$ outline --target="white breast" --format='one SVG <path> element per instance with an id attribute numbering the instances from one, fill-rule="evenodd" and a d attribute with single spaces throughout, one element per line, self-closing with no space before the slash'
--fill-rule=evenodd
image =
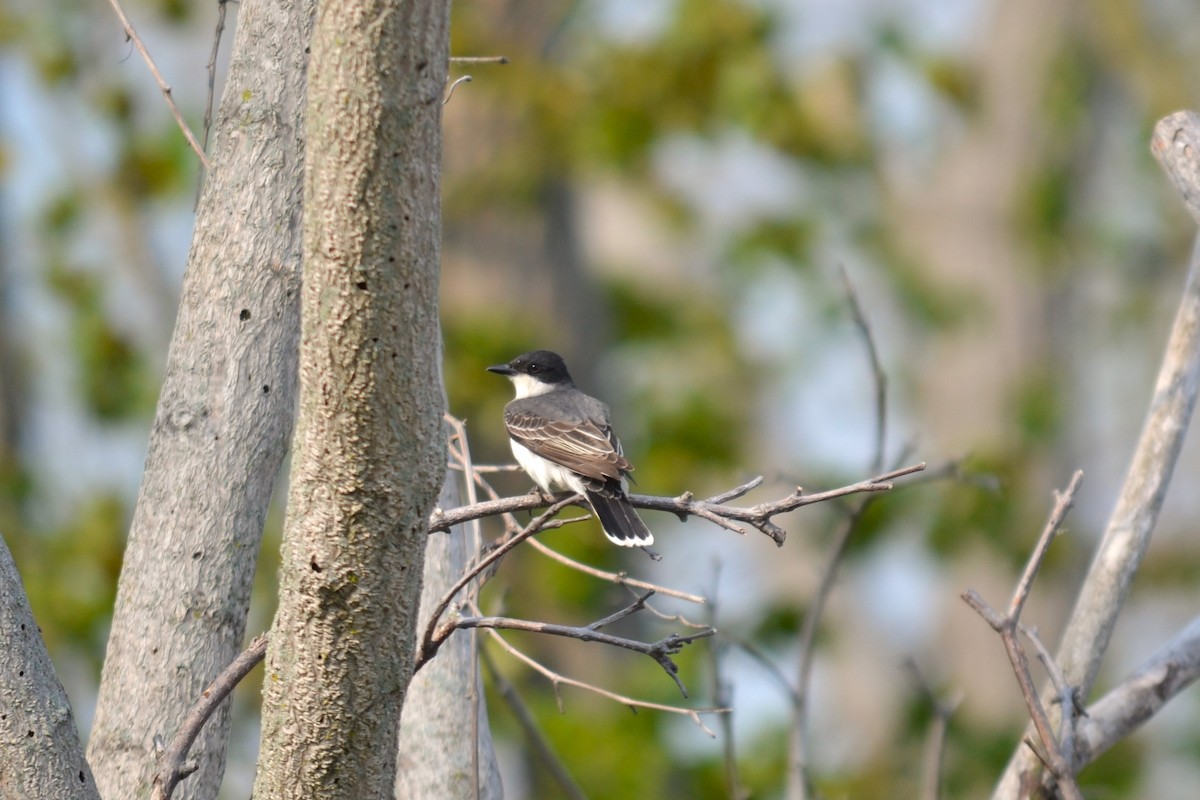
<path id="1" fill-rule="evenodd" d="M 547 492 L 568 490 L 583 494 L 585 490 L 582 482 L 579 477 L 567 469 L 536 454 L 514 440 L 510 440 L 512 451 L 518 463 L 537 485 Z"/>

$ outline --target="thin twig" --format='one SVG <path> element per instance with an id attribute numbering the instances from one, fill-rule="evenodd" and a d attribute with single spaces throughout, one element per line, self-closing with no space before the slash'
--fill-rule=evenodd
<path id="1" fill-rule="evenodd" d="M 152 57 L 130 22 L 120 4 L 119 0 L 109 0 L 110 5 L 118 16 L 127 36 L 141 54 L 164 96 L 169 107 L 179 127 L 192 149 L 198 156 L 205 169 L 210 166 L 204 151 L 189 128 L 173 98 L 171 88 L 158 69 Z"/>
<path id="2" fill-rule="evenodd" d="M 810 798 L 816 796 L 809 765 L 808 727 L 807 722 L 812 668 L 815 657 L 816 638 L 825 606 L 833 590 L 840 567 L 850 541 L 868 504 L 864 501 L 858 505 L 843 522 L 834 542 L 826 567 L 822 571 L 818 587 L 804 616 L 799 641 L 799 662 L 795 698 L 791 751 L 789 759 L 789 798 Z"/>
<path id="3" fill-rule="evenodd" d="M 592 684 L 565 676 L 552 670 L 513 646 L 495 629 L 485 629 L 486 633 L 504 650 L 551 681 L 557 696 L 560 686 L 564 685 L 582 689 L 617 702 L 628 707 L 633 711 L 641 708 L 688 716 L 697 726 L 711 737 L 715 738 L 715 733 L 703 723 L 700 715 L 730 713 L 730 708 L 713 708 L 691 709 L 639 700 L 601 688 Z M 559 696 L 561 710 L 561 696 Z"/>
<path id="4" fill-rule="evenodd" d="M 505 56 L 476 56 L 474 57 L 450 57 L 450 62 L 456 64 L 490 64 L 505 65 L 509 63 L 509 59 Z"/>
<path id="5" fill-rule="evenodd" d="M 517 630 L 577 639 L 586 642 L 596 642 L 626 649 L 649 656 L 658 663 L 676 684 L 683 697 L 688 698 L 688 693 L 678 674 L 678 667 L 670 657 L 680 652 L 683 647 L 696 641 L 713 635 L 717 632 L 711 628 L 684 636 L 673 633 L 655 642 L 647 643 L 598 631 L 589 626 L 580 627 L 502 617 L 472 617 L 454 618 L 448 626 L 450 631 L 466 628 L 483 628 L 497 630 Z"/>
<path id="6" fill-rule="evenodd" d="M 866 349 L 872 374 L 872 382 L 875 389 L 875 410 L 876 422 L 874 456 L 871 470 L 877 472 L 883 469 L 886 456 L 887 416 L 887 398 L 888 382 L 887 375 L 882 367 L 872 330 L 860 303 L 856 289 L 844 266 L 839 266 L 839 272 L 842 279 L 852 318 Z"/>
<path id="7" fill-rule="evenodd" d="M 680 624 L 695 629 L 701 629 L 710 626 L 706 624 L 694 622 L 688 619 L 681 614 L 669 614 L 658 609 L 647 601 L 644 604 L 644 609 L 662 621 Z M 632 586 L 626 586 L 627 589 L 636 596 Z"/>
<path id="8" fill-rule="evenodd" d="M 531 538 L 528 543 L 540 553 L 570 568 L 598 579 L 638 589 L 651 591 L 663 595 L 702 605 L 706 602 L 704 597 L 630 577 L 625 572 L 612 572 L 599 569 L 575 560 L 551 548 L 536 538 Z"/>
<path id="9" fill-rule="evenodd" d="M 157 771 L 153 779 L 153 800 L 168 800 L 179 782 L 197 770 L 197 764 L 186 761 L 188 753 L 199 732 L 215 710 L 232 692 L 236 686 L 265 656 L 268 640 L 268 633 L 262 633 L 218 675 L 202 694 L 199 700 L 185 718 L 168 746 L 157 753 Z"/>
<path id="10" fill-rule="evenodd" d="M 722 750 L 728 793 L 731 800 L 745 800 L 750 793 L 742 788 L 739 772 L 732 710 L 729 714 L 723 715 L 717 720 L 721 730 Z M 709 649 L 712 696 L 715 703 L 720 706 L 733 708 L 731 683 L 723 675 L 724 658 L 730 644 L 718 638 Z M 712 588 L 710 592 L 709 621 L 710 627 L 716 627 L 719 610 L 719 595 L 718 591 L 721 567 L 720 559 L 715 559 L 713 566 Z"/>
<path id="11" fill-rule="evenodd" d="M 986 603 L 975 590 L 966 591 L 961 597 L 1000 635 L 1040 741 L 1040 748 L 1034 748 L 1053 776 L 1063 797 L 1069 800 L 1083 800 L 1075 779 L 1072 761 L 1073 753 L 1064 753 L 1056 736 L 1031 675 L 1028 658 L 1019 638 L 1020 615 L 1028 598 L 1031 586 L 1051 543 L 1059 531 L 1063 521 L 1072 504 L 1083 474 L 1077 470 L 1065 491 L 1056 494 L 1055 504 L 1041 535 L 1010 601 L 1008 615 L 1002 615 Z"/>
<path id="12" fill-rule="evenodd" d="M 1073 758 L 1075 750 L 1075 723 L 1078 715 L 1086 713 L 1080 706 L 1076 689 L 1069 684 L 1064 674 L 1041 639 L 1036 628 L 1029 628 L 1022 624 L 1017 628 L 1033 645 L 1037 658 L 1050 677 L 1056 693 L 1056 703 L 1060 709 L 1059 734 L 1059 745 L 1073 771 L 1078 771 Z"/>
<path id="13" fill-rule="evenodd" d="M 212 121 L 212 111 L 214 102 L 217 64 L 220 43 L 225 26 L 227 4 L 230 0 L 217 0 L 218 12 L 210 58 L 207 66 L 208 82 L 204 117 L 203 122 L 203 150 L 207 151 L 209 137 Z"/>
<path id="14" fill-rule="evenodd" d="M 472 76 L 468 75 L 463 75 L 452 82 L 449 87 L 443 100 L 443 106 L 449 103 L 456 88 L 461 84 L 472 82 Z"/>
<path id="15" fill-rule="evenodd" d="M 910 657 L 906 659 L 905 664 L 919 691 L 933 711 L 933 717 L 927 737 L 921 783 L 921 800 L 938 800 L 941 793 L 941 780 L 946 738 L 949 720 L 963 699 L 961 693 L 949 701 L 943 701 L 921 672 L 914 659 Z"/>
<path id="16" fill-rule="evenodd" d="M 202 151 L 207 152 L 212 122 L 212 115 L 215 93 L 216 74 L 219 46 L 225 26 L 227 4 L 231 0 L 217 0 L 218 6 L 218 12 L 212 49 L 207 67 L 208 81 L 202 135 Z M 206 169 L 198 170 L 193 209 L 198 208 L 206 177 Z"/>
<path id="17" fill-rule="evenodd" d="M 629 605 L 606 617 L 591 623 L 586 626 L 587 630 L 598 631 L 613 624 L 646 608 L 646 601 L 655 593 L 652 591 L 647 591 L 636 597 L 634 601 Z"/>
<path id="18" fill-rule="evenodd" d="M 497 562 L 519 543 L 539 532 L 561 510 L 576 501 L 577 496 L 571 495 L 552 504 L 547 510 L 532 521 L 518 534 L 507 540 L 485 555 L 450 588 L 435 608 L 420 644 L 414 668 L 414 672 L 420 669 L 436 652 L 441 643 L 451 631 L 439 631 L 440 621 L 456 594 L 491 565 Z"/>
<path id="19" fill-rule="evenodd" d="M 739 648 L 761 666 L 775 682 L 788 700 L 793 709 L 799 704 L 800 698 L 789 679 L 772 658 L 751 642 L 726 634 L 722 634 L 722 638 Z"/>
<path id="20" fill-rule="evenodd" d="M 495 690 L 509 707 L 534 755 L 547 769 L 566 797 L 572 800 L 586 800 L 586 796 L 572 777 L 545 737 L 541 733 L 532 714 L 510 681 L 499 671 L 486 650 L 480 649 L 480 657 Z"/>
<path id="21" fill-rule="evenodd" d="M 826 567 L 822 572 L 818 588 L 805 615 L 800 636 L 797 678 L 794 694 L 793 719 L 789 748 L 787 790 L 790 800 L 804 800 L 817 796 L 810 769 L 808 716 L 810 708 L 811 673 L 815 657 L 816 640 L 825 606 L 832 592 L 850 541 L 874 496 L 866 494 L 856 505 L 847 517 L 837 535 Z M 880 363 L 873 334 L 848 275 L 843 268 L 841 272 L 852 315 L 868 355 L 875 393 L 876 437 L 872 463 L 874 472 L 882 469 L 886 455 L 887 377 Z"/>

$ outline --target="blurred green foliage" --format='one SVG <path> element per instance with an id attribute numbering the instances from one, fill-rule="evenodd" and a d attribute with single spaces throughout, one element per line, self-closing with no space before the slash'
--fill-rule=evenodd
<path id="1" fill-rule="evenodd" d="M 781 54 L 778 41 L 787 22 L 777 5 L 733 0 L 679 0 L 660 29 L 643 38 L 595 35 L 592 4 L 456 4 L 452 29 L 454 54 L 507 54 L 508 66 L 472 68 L 477 80 L 454 97 L 487 122 L 444 184 L 446 230 L 471 231 L 481 221 L 513 229 L 545 216 L 548 184 L 614 180 L 639 195 L 675 236 L 710 249 L 710 264 L 669 285 L 643 278 L 640 264 L 587 265 L 588 289 L 608 328 L 584 331 L 605 354 L 598 381 L 617 363 L 623 385 L 586 387 L 613 400 L 644 491 L 735 485 L 759 470 L 760 402 L 774 372 L 806 369 L 802 358 L 747 353 L 733 321 L 750 288 L 767 265 L 814 277 L 806 307 L 827 330 L 846 324 L 841 289 L 828 275 L 831 241 L 861 261 L 887 293 L 915 343 L 884 365 L 903 393 L 922 348 L 988 318 L 994 300 L 931 273 L 898 229 L 886 188 L 889 149 L 872 114 L 871 82 L 883 63 L 906 70 L 959 131 L 980 123 L 990 92 L 974 56 L 933 47 L 894 14 L 802 69 Z M 143 230 L 154 208 L 191 203 L 195 162 L 143 73 L 135 86 L 112 67 L 116 57 L 137 58 L 129 46 L 98 48 L 90 29 L 118 30 L 106 10 L 57 3 L 0 7 L 0 41 L 32 68 L 48 97 L 84 106 L 113 140 L 111 153 L 76 182 L 49 188 L 36 212 L 37 274 L 66 317 L 74 390 L 96 426 L 149 420 L 156 392 L 153 359 L 128 333 L 107 299 L 117 254 L 99 253 L 89 233 L 109 214 L 124 232 Z M 914 530 L 943 565 L 978 547 L 1014 571 L 1023 563 L 1045 516 L 1046 481 L 1074 410 L 1054 352 L 1046 352 L 1002 402 L 1004 438 L 971 451 L 956 480 L 900 491 L 869 506 L 847 552 L 850 568 L 869 558 L 900 529 Z M 1170 54 L 1156 43 L 1108 38 L 1101 18 L 1061 42 L 1036 93 L 1044 118 L 1038 157 L 1018 177 L 1017 199 L 1008 219 L 1028 251 L 1030 292 L 1078 273 L 1080 253 L 1095 253 L 1095 226 L 1082 223 L 1103 122 L 1127 82 L 1110 67 Z M 14 551 L 37 616 L 54 654 L 80 653 L 98 668 L 133 498 L 98 493 L 57 516 L 40 512 L 57 487 L 44 485 L 25 443 L 0 442 L 0 530 Z M 578 690 L 562 689 L 566 712 L 560 714 L 551 684 L 496 652 L 503 671 L 515 682 L 577 782 L 593 797 L 730 797 L 719 746 L 693 751 L 676 745 L 683 717 L 626 708 Z M 734 131 L 798 166 L 807 184 L 795 210 L 719 232 L 655 173 L 655 154 L 668 137 L 687 136 L 712 144 Z M 551 346 L 563 331 L 499 302 L 466 310 L 447 296 L 443 314 L 449 411 L 465 419 L 476 462 L 507 462 L 510 457 L 500 417 L 511 389 L 483 368 L 535 346 Z M 482 596 L 486 607 L 520 617 L 584 625 L 629 602 L 629 594 L 523 549 L 511 555 Z M 823 796 L 914 797 L 929 709 L 914 690 L 892 748 L 815 777 Z M 648 701 L 680 703 L 672 682 L 646 658 L 582 643 L 515 636 L 523 650 L 565 673 Z M 959 715 L 952 719 L 946 752 L 944 797 L 981 797 L 1013 750 L 1020 728 Z M 787 764 L 787 727 L 767 719 L 737 753 L 741 782 L 755 798 L 779 796 Z M 807 602 L 768 596 L 738 623 L 737 635 L 776 655 L 794 647 Z M 1127 742 L 1083 774 L 1086 794 L 1135 797 L 1145 753 Z M 548 533 L 543 539 L 574 558 L 605 569 L 627 570 L 632 562 L 586 522 Z M 215 7 L 160 0 L 129 9 L 159 26 L 208 42 Z M 1122 312 L 1128 329 L 1144 327 L 1157 310 L 1145 285 L 1158 275 L 1166 244 L 1144 253 Z M 1145 577 L 1155 584 L 1188 589 L 1200 572 L 1200 553 L 1151 554 Z M 279 512 L 269 524 L 255 586 L 255 618 L 265 626 L 273 607 Z M 712 677 L 706 642 L 678 657 L 694 704 L 705 705 Z M 844 516 L 821 511 L 787 523 L 824 546 Z M 1082 543 L 1055 543 L 1045 580 L 1080 562 Z M 849 478 L 845 465 L 804 464 L 830 486 Z M 531 762 L 532 797 L 558 796 L 546 772 Z M 654 639 L 675 628 L 659 620 L 637 620 L 629 632 Z M 511 742 L 521 735 L 496 702 L 492 725 Z M 518 474 L 494 478 L 503 491 L 525 492 L 529 481 Z M 1121 231 L 1105 231 L 1101 251 L 1128 248 Z M 25 156 L 0 140 L 0 168 Z M 840 631 L 824 626 L 820 645 L 838 642 Z M 793 345 L 796 353 L 823 347 L 820 340 Z"/>

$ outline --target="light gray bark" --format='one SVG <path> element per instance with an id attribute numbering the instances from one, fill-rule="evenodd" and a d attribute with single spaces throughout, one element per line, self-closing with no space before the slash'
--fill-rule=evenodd
<path id="1" fill-rule="evenodd" d="M 395 797 L 399 800 L 499 800 L 503 793 L 488 723 L 476 650 L 476 631 L 465 630 L 454 633 L 439 650 L 437 655 L 413 677 L 402 712 Z M 467 525 L 460 525 L 445 533 L 431 534 L 426 552 L 418 631 L 424 630 L 437 603 L 465 571 L 473 550 Z M 456 472 L 448 471 L 437 506 L 444 509 L 461 506 Z"/>
<path id="2" fill-rule="evenodd" d="M 55 671 L 26 597 L 21 580 L 4 539 L 0 535 L 0 635 L 4 643 L 0 648 L 0 800 L 100 800 L 95 781 L 87 763 L 68 699 Z"/>
<path id="3" fill-rule="evenodd" d="M 305 56 L 314 5 L 310 0 L 245 0 L 241 3 L 230 68 L 218 115 L 211 164 L 199 207 L 182 297 L 124 561 L 88 754 L 104 797 L 125 800 L 148 797 L 154 770 L 153 737 L 169 739 L 206 684 L 240 651 L 263 524 L 292 429 L 296 392 Z M 215 798 L 222 778 L 229 718 L 227 705 L 208 724 L 192 752 L 200 770 L 182 783 L 175 797 Z"/>
<path id="4" fill-rule="evenodd" d="M 1130 734 L 1152 717 L 1171 699 L 1200 678 L 1200 618 L 1196 618 L 1134 673 L 1087 709 L 1087 715 L 1078 720 L 1076 727 L 1075 765 L 1079 768 L 1090 763 L 1106 750 Z"/>
<path id="5" fill-rule="evenodd" d="M 1056 659 L 1068 683 L 1086 699 L 1095 683 L 1113 628 L 1147 548 L 1193 412 L 1200 385 L 1200 241 L 1198 237 L 1179 307 L 1166 347 L 1146 419 L 1122 489 L 1066 627 Z M 1190 212 L 1200 223 L 1200 115 L 1181 111 L 1158 122 L 1151 147 L 1183 195 Z M 1020 796 L 1024 775 L 1036 776 L 1042 772 L 1041 763 L 1028 747 L 1019 745 L 993 793 L 994 800 L 1007 800 Z M 1059 724 L 1059 709 L 1053 706 L 1048 712 L 1055 727 Z"/>
<path id="6" fill-rule="evenodd" d="M 392 797 L 400 710 L 411 676 L 428 520 L 446 469 L 438 316 L 441 100 L 448 68 L 449 0 L 321 0 L 312 38 L 308 104 L 299 410 L 281 562 L 280 599 L 267 656 L 256 800 L 342 798 L 373 800 Z"/>

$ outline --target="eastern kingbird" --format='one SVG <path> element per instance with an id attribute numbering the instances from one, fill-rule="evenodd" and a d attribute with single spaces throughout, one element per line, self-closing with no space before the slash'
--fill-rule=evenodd
<path id="1" fill-rule="evenodd" d="M 505 406 L 505 421 L 515 459 L 541 489 L 549 493 L 557 486 L 586 496 L 608 539 L 620 546 L 649 546 L 654 538 L 627 499 L 627 478 L 633 467 L 623 454 L 621 444 L 612 429 L 607 405 L 581 391 L 575 386 L 561 357 L 552 351 L 539 350 L 521 355 L 506 364 L 487 367 L 489 371 L 508 377 L 514 383 L 516 398 Z"/>

